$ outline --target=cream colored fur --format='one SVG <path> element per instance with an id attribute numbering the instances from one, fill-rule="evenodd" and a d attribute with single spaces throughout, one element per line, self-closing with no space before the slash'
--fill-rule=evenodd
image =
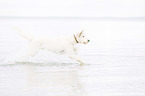
<path id="1" fill-rule="evenodd" d="M 30 57 L 35 56 L 40 49 L 45 49 L 49 51 L 51 51 L 58 54 L 68 54 L 68 55 L 70 58 L 79 62 L 82 64 L 85 63 L 81 58 L 77 56 L 78 50 L 79 49 L 73 46 L 76 44 L 78 43 L 76 42 L 83 44 L 87 44 L 89 41 L 86 37 L 83 31 L 77 33 L 72 35 L 61 37 L 48 38 L 40 37 L 38 38 L 34 37 L 30 34 L 22 31 L 20 28 L 16 27 L 14 29 L 18 31 L 21 37 L 22 37 L 29 41 L 30 45 L 29 46 L 29 50 L 27 54 L 28 58 L 30 55 Z"/>

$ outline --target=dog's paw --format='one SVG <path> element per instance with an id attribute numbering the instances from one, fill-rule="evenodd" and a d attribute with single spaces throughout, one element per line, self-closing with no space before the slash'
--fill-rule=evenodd
<path id="1" fill-rule="evenodd" d="M 81 65 L 83 65 L 87 63 L 83 60 L 82 60 L 80 61 L 79 61 Z"/>

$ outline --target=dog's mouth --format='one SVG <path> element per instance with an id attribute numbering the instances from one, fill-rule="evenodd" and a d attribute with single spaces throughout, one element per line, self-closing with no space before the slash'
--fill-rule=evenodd
<path id="1" fill-rule="evenodd" d="M 83 42 L 83 44 L 87 44 L 89 42 Z"/>
<path id="2" fill-rule="evenodd" d="M 90 42 L 90 40 L 86 40 L 88 41 L 83 42 L 83 44 L 86 44 Z"/>

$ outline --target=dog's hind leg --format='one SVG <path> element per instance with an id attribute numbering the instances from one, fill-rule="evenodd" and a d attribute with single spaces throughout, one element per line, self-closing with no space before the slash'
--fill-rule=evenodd
<path id="1" fill-rule="evenodd" d="M 28 58 L 29 57 L 32 57 L 36 55 L 38 51 L 38 49 L 30 48 L 27 53 Z"/>
<path id="2" fill-rule="evenodd" d="M 39 47 L 38 45 L 32 44 L 33 45 L 29 45 L 29 48 L 27 54 L 28 57 L 33 57 L 34 56 L 38 53 Z"/>

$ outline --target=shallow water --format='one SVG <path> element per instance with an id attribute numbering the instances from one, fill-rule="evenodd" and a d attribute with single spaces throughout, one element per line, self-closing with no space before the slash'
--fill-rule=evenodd
<path id="1" fill-rule="evenodd" d="M 0 46 L 0 96 L 145 96 L 145 42 L 144 35 L 145 27 L 144 29 L 145 21 L 116 21 L 108 20 L 110 21 L 86 20 L 63 20 L 36 19 L 18 18 L 20 19 L 1 18 L 0 26 L 1 26 L 0 32 L 1 36 Z M 76 62 L 70 59 L 65 55 L 60 55 L 54 54 L 50 52 L 44 51 L 40 51 L 38 55 L 27 61 L 22 61 L 18 58 L 20 54 L 25 53 L 25 46 L 27 46 L 27 42 L 18 36 L 16 32 L 11 29 L 10 27 L 15 25 L 19 25 L 25 28 L 25 30 L 35 30 L 38 35 L 40 30 L 40 29 L 44 28 L 42 33 L 40 34 L 48 33 L 44 31 L 45 30 L 51 31 L 50 30 L 54 29 L 54 33 L 51 33 L 51 35 L 60 35 L 55 27 L 60 25 L 63 21 L 64 23 L 59 27 L 61 30 L 66 29 L 61 33 L 65 34 L 69 30 L 74 28 L 76 31 L 79 26 L 83 22 L 89 37 L 91 38 L 91 42 L 86 45 L 78 45 L 80 48 L 80 57 L 85 58 L 86 64 L 81 66 Z M 50 27 L 52 28 L 48 29 L 46 25 Z M 96 25 L 100 27 L 96 28 Z M 43 24 L 46 26 L 41 26 Z M 39 26 L 40 28 L 35 28 Z M 64 27 L 67 26 L 67 29 Z"/>

